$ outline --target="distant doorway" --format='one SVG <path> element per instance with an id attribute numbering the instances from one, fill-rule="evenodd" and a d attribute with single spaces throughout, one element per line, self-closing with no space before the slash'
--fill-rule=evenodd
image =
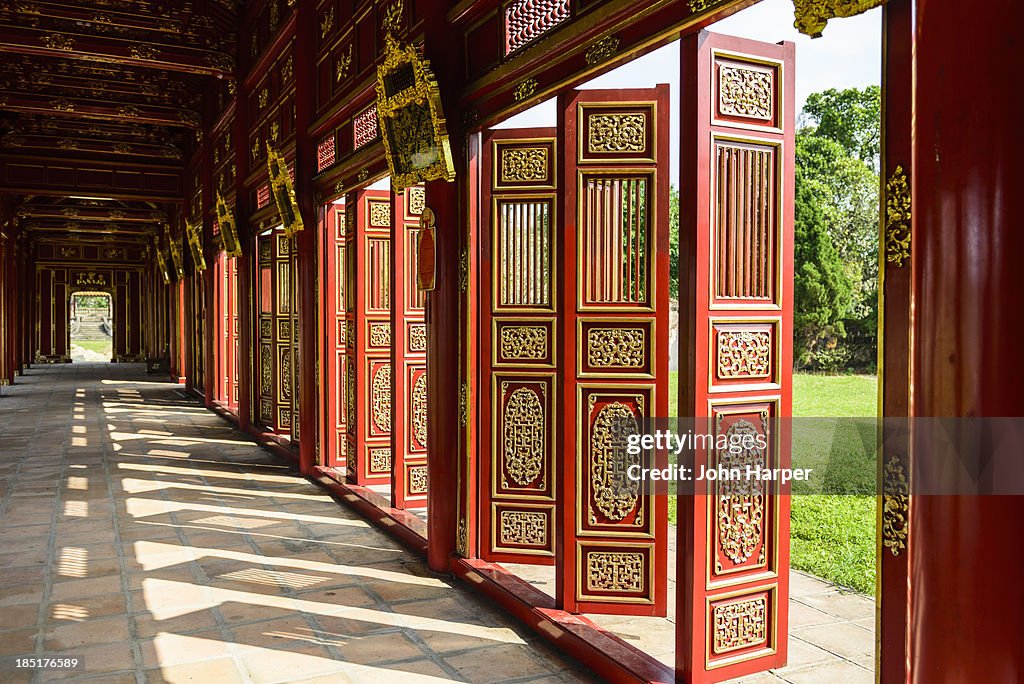
<path id="1" fill-rule="evenodd" d="M 106 292 L 90 292 L 84 291 L 71 294 L 69 313 L 70 344 L 72 361 L 78 363 L 112 362 L 113 354 L 113 311 L 111 294 Z"/>

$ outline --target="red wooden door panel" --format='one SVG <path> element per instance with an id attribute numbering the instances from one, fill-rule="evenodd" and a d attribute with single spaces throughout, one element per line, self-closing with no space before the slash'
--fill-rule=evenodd
<path id="1" fill-rule="evenodd" d="M 347 315 L 346 328 L 346 392 L 351 391 L 353 396 L 347 423 L 349 450 L 346 464 L 349 476 L 358 485 L 390 483 L 392 462 L 391 441 L 392 414 L 391 313 L 392 290 L 390 280 L 392 252 L 391 235 L 391 200 L 389 191 L 359 190 L 347 201 L 346 240 Z"/>
<path id="2" fill-rule="evenodd" d="M 555 563 L 556 525 L 555 409 L 558 387 L 556 362 L 558 281 L 555 226 L 558 208 L 556 159 L 559 154 L 555 129 L 492 130 L 483 140 L 482 165 L 480 256 L 480 337 L 478 399 L 480 498 L 480 557 L 487 560 L 551 565 Z"/>
<path id="3" fill-rule="evenodd" d="M 789 442 L 775 420 L 791 413 L 793 230 L 793 44 L 776 45 L 706 33 L 682 40 L 682 156 L 680 302 L 680 414 L 697 417 L 696 429 L 716 435 L 766 437 L 768 448 L 696 450 L 692 467 L 789 466 Z M 686 681 L 698 683 L 723 680 L 785 664 L 788 622 L 789 494 L 773 483 L 724 481 L 696 486 L 694 496 L 679 497 L 679 584 L 677 661 Z"/>
<path id="4" fill-rule="evenodd" d="M 559 98 L 564 197 L 559 247 L 562 257 L 559 367 L 561 379 L 558 423 L 562 549 L 559 593 L 563 607 L 570 612 L 665 615 L 667 608 L 667 497 L 645 494 L 641 483 L 627 479 L 626 470 L 630 464 L 665 466 L 662 451 L 650 463 L 645 455 L 629 456 L 621 430 L 639 432 L 642 419 L 668 414 L 668 311 L 669 87 L 663 84 L 652 89 L 570 91 Z"/>
<path id="5" fill-rule="evenodd" d="M 347 365 L 346 344 L 345 273 L 346 242 L 345 237 L 345 204 L 341 202 L 328 204 L 320 208 L 321 250 L 321 272 L 322 368 L 321 392 L 322 412 L 321 463 L 329 467 L 344 468 L 347 450 L 345 381 Z"/>
<path id="6" fill-rule="evenodd" d="M 392 225 L 391 242 L 393 255 L 390 272 L 392 297 L 391 318 L 391 341 L 393 377 L 392 428 L 392 505 L 398 508 L 426 506 L 428 481 L 426 457 L 427 421 L 426 328 L 424 318 L 425 294 L 417 288 L 416 275 L 417 271 L 416 248 L 420 216 L 425 206 L 425 189 L 421 186 L 415 186 L 392 194 Z"/>

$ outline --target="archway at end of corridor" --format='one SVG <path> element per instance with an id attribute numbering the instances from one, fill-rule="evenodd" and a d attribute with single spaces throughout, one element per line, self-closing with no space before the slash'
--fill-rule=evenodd
<path id="1" fill-rule="evenodd" d="M 71 294 L 69 305 L 69 322 L 71 359 L 74 363 L 111 362 L 113 357 L 113 310 L 111 293 L 99 291 L 82 291 Z"/>

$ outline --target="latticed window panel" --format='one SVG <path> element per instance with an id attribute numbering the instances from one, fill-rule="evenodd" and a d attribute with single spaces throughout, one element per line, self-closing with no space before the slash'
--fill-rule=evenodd
<path id="1" fill-rule="evenodd" d="M 264 184 L 257 189 L 257 207 L 262 208 L 268 205 L 270 201 L 270 191 L 269 184 Z"/>
<path id="2" fill-rule="evenodd" d="M 509 54 L 528 44 L 570 18 L 571 12 L 569 0 L 514 0 L 505 6 L 504 14 L 505 20 L 505 53 Z"/>
<path id="3" fill-rule="evenodd" d="M 377 109 L 375 105 L 365 110 L 353 119 L 353 149 L 359 149 L 376 140 L 379 136 L 379 131 Z"/>
<path id="4" fill-rule="evenodd" d="M 323 139 L 318 145 L 317 150 L 317 171 L 320 172 L 334 164 L 335 160 L 335 136 L 332 134 Z"/>

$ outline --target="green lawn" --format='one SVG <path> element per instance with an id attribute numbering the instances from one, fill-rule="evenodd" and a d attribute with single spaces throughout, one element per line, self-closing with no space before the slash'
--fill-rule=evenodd
<path id="1" fill-rule="evenodd" d="M 112 344 L 111 340 L 79 340 L 77 339 L 73 342 L 84 349 L 98 353 L 109 355 L 112 353 Z"/>
<path id="2" fill-rule="evenodd" d="M 873 376 L 833 376 L 794 374 L 793 415 L 798 419 L 815 418 L 795 423 L 793 433 L 793 466 L 815 468 L 815 476 L 810 487 L 797 485 L 791 501 L 792 566 L 834 582 L 867 593 L 873 593 L 875 582 L 875 501 L 874 420 L 877 403 L 877 379 Z M 670 380 L 670 415 L 676 415 L 677 373 L 672 373 Z M 670 522 L 676 523 L 676 497 L 669 501 Z"/>

